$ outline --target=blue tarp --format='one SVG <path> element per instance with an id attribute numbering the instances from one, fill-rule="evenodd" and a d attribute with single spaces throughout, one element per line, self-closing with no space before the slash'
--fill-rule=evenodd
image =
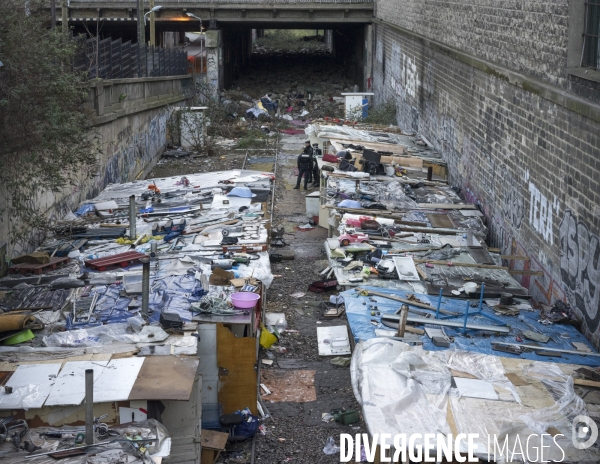
<path id="1" fill-rule="evenodd" d="M 564 354 L 560 356 L 540 356 L 533 352 L 524 353 L 518 355 L 492 350 L 492 342 L 518 343 L 515 336 L 529 330 L 550 336 L 550 341 L 539 345 L 542 351 L 544 347 L 575 350 L 572 342 L 585 343 L 595 354 L 596 351 L 585 337 L 573 326 L 561 324 L 545 325 L 538 322 L 540 311 L 521 311 L 519 316 L 506 316 L 496 315 L 484 302 L 482 311 L 497 318 L 512 328 L 508 335 L 500 335 L 487 331 L 468 330 L 463 334 L 462 329 L 444 327 L 446 334 L 454 339 L 451 348 L 500 356 L 545 361 L 593 366 L 600 366 L 600 357 L 592 357 L 573 354 Z M 345 301 L 347 317 L 356 342 L 376 338 L 375 329 L 387 329 L 380 321 L 383 314 L 394 314 L 402 304 L 379 296 L 362 297 L 355 289 L 341 293 Z M 465 300 L 442 297 L 441 309 L 464 314 L 466 304 Z M 412 292 L 371 287 L 362 288 L 403 298 Z M 489 325 L 497 325 L 497 323 L 480 315 L 468 317 L 468 322 Z M 423 294 L 414 294 L 419 300 L 434 307 L 437 307 L 437 297 Z M 425 350 L 435 351 L 447 349 L 435 346 L 427 336 L 420 336 Z M 435 315 L 435 311 L 418 308 L 413 309 Z M 379 316 L 371 316 L 372 310 L 381 312 Z M 531 340 L 524 339 L 523 344 L 534 344 Z M 452 320 L 462 322 L 465 317 L 460 317 Z M 376 326 L 370 322 L 374 320 L 380 323 Z M 469 311 L 477 311 L 478 308 L 470 308 Z M 431 324 L 431 327 L 442 327 Z M 375 304 L 377 309 L 372 309 Z"/>
<path id="2" fill-rule="evenodd" d="M 161 312 L 178 313 L 184 322 L 190 322 L 193 315 L 189 310 L 192 303 L 198 302 L 206 293 L 203 289 L 200 282 L 191 274 L 178 275 L 152 280 L 149 304 L 149 322 L 158 322 Z M 97 293 L 99 295 L 92 318 L 89 323 L 82 323 L 72 324 L 69 319 L 66 326 L 68 330 L 99 325 L 105 323 L 125 322 L 128 318 L 138 315 L 141 310 L 141 295 L 137 295 L 136 302 L 133 297 L 120 296 L 124 286 L 120 283 L 109 285 L 97 285 L 92 291 L 92 295 Z"/>

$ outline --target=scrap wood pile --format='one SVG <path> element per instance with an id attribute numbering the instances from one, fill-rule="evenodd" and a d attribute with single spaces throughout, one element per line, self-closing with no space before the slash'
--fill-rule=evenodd
<path id="1" fill-rule="evenodd" d="M 260 297 L 273 280 L 267 251 L 269 218 L 265 215 L 274 177 L 269 173 L 236 170 L 110 185 L 97 197 L 84 203 L 63 221 L 57 222 L 52 235 L 34 252 L 13 258 L 8 276 L 0 279 L 0 337 L 4 346 L 0 348 L 0 358 L 6 391 L 0 395 L 0 409 L 6 412 L 80 405 L 83 399 L 83 375 L 85 367 L 92 368 L 107 388 L 94 393 L 94 402 L 129 401 L 189 400 L 197 368 L 198 322 L 213 322 L 247 324 L 251 333 L 260 319 Z M 106 455 L 97 448 L 105 445 L 107 455 L 132 454 L 131 462 L 142 462 L 144 453 L 156 456 L 168 456 L 167 431 L 155 432 L 154 441 L 123 442 L 130 439 L 117 432 L 117 425 L 132 421 L 141 427 L 156 416 L 141 413 L 132 405 L 133 411 L 119 414 L 119 408 L 112 409 L 106 425 L 115 433 L 87 448 L 77 442 L 81 427 L 68 429 L 68 440 L 27 441 L 28 422 L 24 422 L 22 434 L 9 454 L 18 463 L 25 452 L 37 453 L 51 460 L 58 450 L 82 455 L 83 463 L 91 455 Z M 144 269 L 148 269 L 148 292 L 144 293 Z M 80 421 L 80 417 L 69 417 L 65 424 Z M 52 429 L 52 439 L 63 432 Z M 108 388 L 110 384 L 120 385 L 120 389 Z M 160 379 L 163 374 L 169 378 L 162 384 Z M 54 361 L 48 364 L 34 364 L 40 361 Z M 11 364 L 17 358 L 22 364 Z"/>

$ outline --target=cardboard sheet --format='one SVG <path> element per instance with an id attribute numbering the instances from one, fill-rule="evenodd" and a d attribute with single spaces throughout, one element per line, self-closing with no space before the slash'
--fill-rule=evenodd
<path id="1" fill-rule="evenodd" d="M 264 397 L 265 400 L 271 402 L 305 402 L 316 401 L 316 391 L 314 383 L 315 370 L 262 370 L 262 381 L 272 393 Z"/>
<path id="2" fill-rule="evenodd" d="M 145 358 L 133 387 L 129 396 L 129 400 L 189 400 L 192 390 L 193 384 L 195 380 L 199 362 L 198 359 L 174 356 L 151 356 Z"/>

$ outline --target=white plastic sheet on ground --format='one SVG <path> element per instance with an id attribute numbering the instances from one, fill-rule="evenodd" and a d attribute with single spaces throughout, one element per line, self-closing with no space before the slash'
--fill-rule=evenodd
<path id="1" fill-rule="evenodd" d="M 352 358 L 351 374 L 354 393 L 363 410 L 363 415 L 370 434 L 406 434 L 407 438 L 414 433 L 452 433 L 447 419 L 449 406 L 458 433 L 478 434 L 476 455 L 487 458 L 488 450 L 493 453 L 494 440 L 502 446 L 506 439 L 510 445 L 510 454 L 501 456 L 498 448 L 495 461 L 501 463 L 513 458 L 512 453 L 518 440 L 529 452 L 544 445 L 544 461 L 600 462 L 600 449 L 594 447 L 584 450 L 575 449 L 572 442 L 573 420 L 579 416 L 588 416 L 585 403 L 574 391 L 572 377 L 564 374 L 558 366 L 543 362 L 526 363 L 518 374 L 529 383 L 522 391 L 528 393 L 527 402 L 522 401 L 515 387 L 506 376 L 500 357 L 456 350 L 429 352 L 394 340 L 376 338 L 357 344 Z M 452 370 L 468 374 L 493 385 L 500 399 L 494 400 L 459 396 L 459 390 L 451 387 Z M 555 441 L 548 434 L 551 428 L 558 430 L 563 436 L 557 436 Z"/>

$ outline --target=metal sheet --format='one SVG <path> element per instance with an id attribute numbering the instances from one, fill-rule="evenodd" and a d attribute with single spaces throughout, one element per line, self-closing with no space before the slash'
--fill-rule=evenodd
<path id="1" fill-rule="evenodd" d="M 441 214 L 429 213 L 425 215 L 433 228 L 439 228 L 454 229 L 456 228 L 454 224 L 448 215 L 449 214 Z"/>
<path id="2" fill-rule="evenodd" d="M 4 390 L 0 391 L 0 409 L 20 409 L 41 408 L 50 393 L 56 377 L 59 372 L 61 367 L 61 363 L 55 364 L 38 364 L 20 365 L 8 381 L 6 385 L 13 388 L 12 394 L 6 394 Z"/>
<path id="3" fill-rule="evenodd" d="M 469 246 L 469 251 L 471 256 L 472 256 L 476 263 L 483 264 L 491 264 L 493 265 L 497 263 L 494 260 L 490 255 L 487 248 L 479 246 Z"/>
<path id="4" fill-rule="evenodd" d="M 412 257 L 402 257 L 394 256 L 393 259 L 398 275 L 400 280 L 413 281 L 420 281 L 419 273 L 418 274 Z"/>
<path id="5" fill-rule="evenodd" d="M 45 406 L 67 405 L 81 405 L 85 396 L 85 371 L 91 368 L 94 372 L 94 380 L 97 380 L 104 367 L 108 364 L 108 361 L 75 361 L 65 363 L 53 386 L 51 391 L 45 403 Z"/>
<path id="6" fill-rule="evenodd" d="M 317 328 L 317 333 L 319 356 L 337 356 L 349 354 L 351 353 L 348 335 L 347 327 L 343 324 L 342 326 L 320 327 Z"/>
<path id="7" fill-rule="evenodd" d="M 146 358 L 135 358 L 127 358 L 111 360 L 109 364 L 104 368 L 94 383 L 94 403 L 118 401 L 124 401 L 129 399 L 130 393 Z"/>

